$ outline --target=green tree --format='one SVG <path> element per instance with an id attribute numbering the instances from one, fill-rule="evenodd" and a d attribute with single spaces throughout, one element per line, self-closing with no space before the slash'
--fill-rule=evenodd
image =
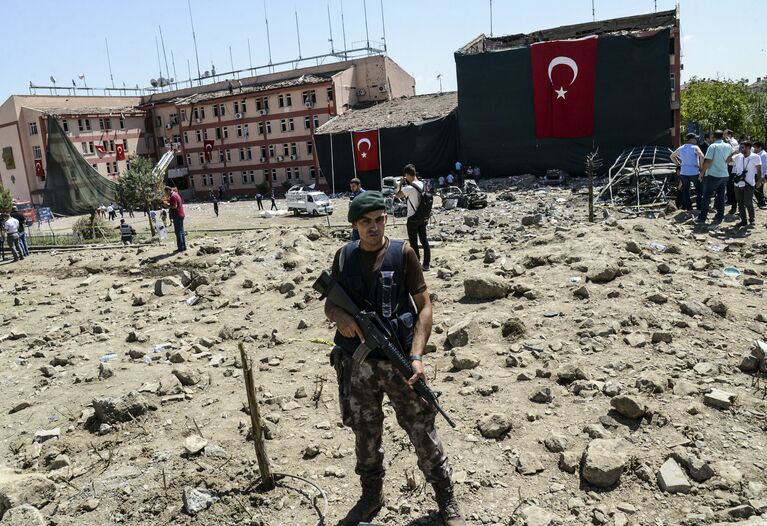
<path id="1" fill-rule="evenodd" d="M 8 189 L 0 185 L 0 213 L 9 213 L 12 207 L 12 197 L 9 189 Z"/>
<path id="2" fill-rule="evenodd" d="M 159 207 L 162 201 L 164 184 L 162 175 L 153 173 L 153 162 L 147 157 L 134 157 L 130 163 L 130 167 L 118 178 L 118 193 L 124 205 L 133 209 L 139 208 L 147 211 Z M 149 221 L 151 234 L 155 236 L 155 230 L 150 216 Z"/>
<path id="3" fill-rule="evenodd" d="M 767 139 L 767 93 L 761 92 L 750 94 L 750 102 L 747 115 L 747 123 L 746 131 L 753 140 L 763 140 Z"/>
<path id="4" fill-rule="evenodd" d="M 749 123 L 749 111 L 751 96 L 747 90 L 747 80 L 721 80 L 703 79 L 692 77 L 681 96 L 681 115 L 683 127 L 691 120 L 697 123 L 706 131 L 729 128 L 737 132 L 747 133 Z"/>

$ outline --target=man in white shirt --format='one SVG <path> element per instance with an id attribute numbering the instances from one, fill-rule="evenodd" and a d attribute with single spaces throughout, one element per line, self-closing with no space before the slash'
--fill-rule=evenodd
<path id="1" fill-rule="evenodd" d="M 755 223 L 755 213 L 753 201 L 754 197 L 754 190 L 756 186 L 761 186 L 762 172 L 762 161 L 759 155 L 751 151 L 751 143 L 748 139 L 740 143 L 741 154 L 733 152 L 727 159 L 733 162 L 734 184 L 734 191 L 741 220 L 737 227 L 753 227 Z"/>
<path id="2" fill-rule="evenodd" d="M 755 198 L 760 209 L 764 209 L 767 208 L 767 201 L 765 200 L 764 189 L 764 183 L 765 171 L 767 168 L 767 153 L 764 149 L 764 143 L 761 141 L 754 141 L 754 152 L 760 156 L 762 163 L 762 185 L 755 188 Z"/>
<path id="3" fill-rule="evenodd" d="M 19 243 L 19 221 L 15 218 L 4 214 L 0 220 L 2 223 L 10 248 L 14 262 L 24 259 L 23 253 Z"/>
<path id="4" fill-rule="evenodd" d="M 447 182 L 448 186 L 452 186 L 454 182 L 455 179 L 452 172 L 448 174 L 447 178 Z"/>
<path id="5" fill-rule="evenodd" d="M 734 179 L 735 175 L 733 162 L 728 163 L 729 176 L 726 193 L 727 203 L 731 207 L 727 215 L 732 215 L 736 213 L 737 206 L 737 202 L 735 194 Z M 733 149 L 734 153 L 738 153 L 739 149 L 739 143 L 734 137 L 733 131 L 729 129 L 725 130 L 724 142 L 729 144 Z"/>
<path id="6" fill-rule="evenodd" d="M 397 189 L 396 198 L 406 198 L 407 214 L 407 231 L 410 244 L 419 260 L 422 262 L 422 267 L 423 271 L 428 271 L 430 263 L 430 247 L 427 236 L 426 229 L 429 218 L 419 217 L 416 213 L 420 205 L 425 188 L 423 184 L 418 178 L 414 165 L 408 163 L 403 170 L 404 174 Z M 419 239 L 423 249 L 423 259 L 420 258 L 419 245 Z"/>

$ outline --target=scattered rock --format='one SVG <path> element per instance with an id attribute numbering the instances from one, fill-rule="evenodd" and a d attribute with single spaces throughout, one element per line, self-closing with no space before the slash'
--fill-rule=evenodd
<path id="1" fill-rule="evenodd" d="M 618 267 L 613 265 L 602 265 L 590 270 L 587 274 L 587 279 L 594 283 L 601 284 L 610 282 L 620 275 L 620 271 Z"/>
<path id="2" fill-rule="evenodd" d="M 17 474 L 9 470 L 4 470 L 0 475 L 0 518 L 9 509 L 27 504 L 39 509 L 54 501 L 57 496 L 57 489 L 54 482 L 39 474 Z"/>
<path id="3" fill-rule="evenodd" d="M 612 486 L 618 482 L 622 473 L 628 464 L 627 445 L 622 439 L 596 439 L 591 441 L 583 455 L 583 478 L 589 483 L 595 486 L 604 488 Z"/>
<path id="4" fill-rule="evenodd" d="M 501 332 L 503 337 L 508 338 L 515 340 L 520 338 L 526 334 L 526 327 L 522 320 L 516 317 L 512 317 L 507 320 L 503 323 Z"/>
<path id="5" fill-rule="evenodd" d="M 149 404 L 141 395 L 134 391 L 132 391 L 120 398 L 104 397 L 93 399 L 92 404 L 95 411 L 95 415 L 99 422 L 112 424 L 118 422 L 128 422 L 146 413 L 150 408 Z"/>
<path id="6" fill-rule="evenodd" d="M 644 416 L 646 412 L 646 407 L 634 398 L 630 396 L 616 396 L 610 399 L 611 406 L 620 414 L 630 419 L 638 419 Z"/>
<path id="7" fill-rule="evenodd" d="M 529 452 L 522 451 L 517 458 L 516 463 L 516 468 L 517 472 L 523 475 L 534 475 L 544 470 L 543 466 L 536 456 Z"/>
<path id="8" fill-rule="evenodd" d="M 176 293 L 179 293 L 183 291 L 183 285 L 176 277 L 164 277 L 155 281 L 154 291 L 155 295 L 161 297 Z"/>
<path id="9" fill-rule="evenodd" d="M 188 487 L 183 489 L 183 511 L 189 515 L 193 516 L 205 510 L 215 503 L 218 499 L 208 489 L 202 488 L 190 488 Z"/>
<path id="10" fill-rule="evenodd" d="M 518 517 L 524 526 L 549 526 L 559 522 L 559 518 L 552 513 L 540 507 L 533 505 L 529 505 L 522 508 L 518 513 Z"/>
<path id="11" fill-rule="evenodd" d="M 590 294 L 588 289 L 584 286 L 581 286 L 574 290 L 573 293 L 574 297 L 585 300 L 590 298 Z"/>
<path id="12" fill-rule="evenodd" d="M 477 334 L 478 330 L 478 324 L 471 318 L 466 318 L 449 328 L 447 334 L 447 340 L 453 348 L 466 346 L 470 342 L 471 338 Z"/>
<path id="13" fill-rule="evenodd" d="M 732 406 L 736 399 L 736 395 L 713 387 L 710 392 L 704 395 L 704 404 L 714 408 L 726 410 Z"/>
<path id="14" fill-rule="evenodd" d="M 464 279 L 464 294 L 467 299 L 476 300 L 492 300 L 505 298 L 510 293 L 510 286 L 504 279 L 491 275 L 472 277 Z"/>
<path id="15" fill-rule="evenodd" d="M 477 427 L 483 437 L 490 439 L 498 439 L 504 437 L 513 427 L 511 417 L 498 413 L 493 413 L 480 418 L 477 422 Z"/>
<path id="16" fill-rule="evenodd" d="M 559 453 L 563 452 L 567 449 L 568 443 L 567 438 L 562 435 L 554 433 L 555 434 L 551 434 L 544 439 L 544 444 L 548 451 L 555 453 Z"/>
<path id="17" fill-rule="evenodd" d="M 28 504 L 23 504 L 19 506 L 11 508 L 2 515 L 2 519 L 0 522 L 0 526 L 46 526 L 46 522 L 40 512 L 34 507 Z"/>
<path id="18" fill-rule="evenodd" d="M 186 438 L 184 444 L 184 448 L 185 452 L 189 455 L 195 455 L 199 453 L 208 445 L 208 441 L 202 437 L 198 435 L 192 434 Z"/>
<path id="19" fill-rule="evenodd" d="M 657 479 L 659 487 L 664 491 L 671 493 L 689 493 L 691 486 L 683 471 L 673 458 L 668 458 L 657 473 Z"/>
<path id="20" fill-rule="evenodd" d="M 548 387 L 544 387 L 533 393 L 529 398 L 529 400 L 535 403 L 545 404 L 553 402 L 553 395 L 552 390 Z"/>

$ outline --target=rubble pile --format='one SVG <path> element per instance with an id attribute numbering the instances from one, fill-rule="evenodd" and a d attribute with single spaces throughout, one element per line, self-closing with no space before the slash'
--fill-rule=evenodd
<path id="1" fill-rule="evenodd" d="M 483 210 L 441 210 L 437 203 L 431 226 L 433 270 L 425 275 L 434 306 L 434 328 L 425 359 L 429 381 L 459 427 L 455 431 L 437 422 L 453 467 L 456 491 L 470 525 L 755 525 L 767 522 L 767 378 L 764 279 L 767 275 L 767 233 L 764 216 L 746 238 L 732 238 L 719 231 L 703 233 L 672 217 L 612 217 L 589 224 L 583 191 L 494 181 L 481 184 L 489 202 Z M 165 257 L 169 245 L 34 256 L 34 265 L 0 265 L 0 372 L 5 392 L 0 410 L 4 441 L 0 471 L 0 526 L 55 524 L 59 526 L 135 525 L 314 524 L 317 514 L 305 494 L 282 487 L 267 493 L 252 490 L 258 479 L 238 344 L 243 341 L 252 359 L 272 470 L 299 475 L 321 486 L 331 500 L 327 525 L 341 518 L 358 497 L 353 436 L 340 422 L 335 373 L 327 363 L 333 329 L 311 284 L 349 234 L 347 225 L 328 228 L 321 219 L 273 218 L 272 229 L 189 240 L 189 255 Z M 387 504 L 374 522 L 389 525 L 439 524 L 434 501 L 424 486 L 410 442 L 386 404 Z M 389 222 L 390 236 L 405 236 L 402 220 Z"/>

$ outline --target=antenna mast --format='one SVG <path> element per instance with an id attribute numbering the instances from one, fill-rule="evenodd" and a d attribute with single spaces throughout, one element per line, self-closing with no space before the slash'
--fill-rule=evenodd
<path id="1" fill-rule="evenodd" d="M 158 27 L 160 35 L 160 40 L 162 47 L 163 55 L 165 63 L 166 73 L 167 80 L 170 81 L 170 77 L 168 65 L 167 57 L 162 30 L 160 25 L 158 25 Z"/>
<path id="2" fill-rule="evenodd" d="M 114 80 L 112 72 L 111 62 L 107 37 L 105 37 L 105 41 L 107 57 L 109 70 L 110 78 L 113 90 L 115 87 Z"/>
<path id="3" fill-rule="evenodd" d="M 269 66 L 273 65 L 272 64 L 271 46 L 270 41 L 269 25 L 266 7 L 266 0 L 264 0 L 264 9 L 266 29 L 267 39 L 268 50 L 269 62 Z"/>
<path id="4" fill-rule="evenodd" d="M 327 4 L 327 9 L 329 28 L 330 36 L 329 40 L 331 47 L 331 54 L 335 53 L 334 52 L 334 45 L 333 38 L 332 25 L 330 12 L 329 1 Z"/>
<path id="5" fill-rule="evenodd" d="M 294 4 L 294 10 L 296 29 L 298 47 L 299 55 L 298 54 L 299 61 L 302 57 L 301 46 L 300 35 L 298 19 L 297 13 L 297 9 Z"/>
<path id="6" fill-rule="evenodd" d="M 251 70 L 253 69 L 252 62 L 251 47 L 250 40 L 249 38 L 247 39 L 248 47 L 249 61 L 249 65 Z"/>
<path id="7" fill-rule="evenodd" d="M 171 60 L 174 73 L 174 84 L 177 88 L 178 82 L 178 77 L 176 69 L 174 56 L 173 51 L 171 48 Z"/>
<path id="8" fill-rule="evenodd" d="M 592 20 L 595 21 L 595 0 L 592 0 Z"/>
<path id="9" fill-rule="evenodd" d="M 386 37 L 385 22 L 384 11 L 384 7 L 383 0 L 380 1 L 381 10 L 381 14 L 383 33 L 383 38 L 382 36 L 383 44 L 383 48 L 385 54 L 387 50 Z"/>
<path id="10" fill-rule="evenodd" d="M 202 85 L 202 81 L 201 78 L 199 61 L 198 50 L 195 32 L 193 22 L 192 12 L 191 5 L 191 0 L 188 0 L 188 6 L 189 10 L 192 33 L 194 44 L 195 54 L 197 69 L 198 81 L 198 85 Z M 191 74 L 190 77 L 191 80 Z"/>
<path id="11" fill-rule="evenodd" d="M 490 0 L 489 5 L 490 3 L 490 37 L 493 37 L 493 9 L 492 0 Z"/>
<path id="12" fill-rule="evenodd" d="M 368 22 L 367 15 L 366 0 L 363 0 L 364 16 L 365 23 L 366 39 L 367 54 L 369 55 L 370 53 L 369 48 L 370 50 L 370 43 L 368 29 Z"/>
<path id="13" fill-rule="evenodd" d="M 342 29 L 344 45 L 344 60 L 348 60 L 347 49 L 347 43 L 345 29 L 344 17 L 343 6 L 343 0 L 341 0 L 340 4 L 341 8 L 341 13 Z"/>
<path id="14" fill-rule="evenodd" d="M 157 80 L 158 86 L 158 87 L 162 88 L 162 84 L 160 81 L 162 78 L 162 64 L 161 66 L 159 47 L 157 36 L 155 36 L 155 40 L 157 56 L 158 63 L 159 77 Z"/>

